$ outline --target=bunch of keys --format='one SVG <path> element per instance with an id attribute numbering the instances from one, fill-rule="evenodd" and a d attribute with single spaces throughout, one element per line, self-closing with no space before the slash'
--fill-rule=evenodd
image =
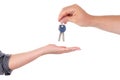
<path id="1" fill-rule="evenodd" d="M 65 30 L 66 32 L 66 27 L 62 22 L 59 26 L 59 30 L 60 32 L 58 41 L 60 41 L 61 40 L 61 36 L 63 41 L 65 41 L 64 34 Z"/>

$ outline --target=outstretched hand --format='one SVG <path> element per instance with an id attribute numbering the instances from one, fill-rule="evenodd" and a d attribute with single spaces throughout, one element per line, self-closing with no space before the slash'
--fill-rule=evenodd
<path id="1" fill-rule="evenodd" d="M 42 47 L 42 51 L 43 49 L 44 51 L 43 50 L 44 54 L 59 54 L 66 53 L 78 50 L 80 50 L 80 48 L 78 47 L 70 47 L 62 46 L 58 46 L 54 44 L 50 44 L 44 47 Z"/>

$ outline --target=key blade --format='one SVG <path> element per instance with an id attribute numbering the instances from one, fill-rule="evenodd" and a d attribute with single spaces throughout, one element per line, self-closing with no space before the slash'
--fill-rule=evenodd
<path id="1" fill-rule="evenodd" d="M 65 39 L 65 36 L 63 32 L 63 37 L 62 38 L 64 43 Z"/>
<path id="2" fill-rule="evenodd" d="M 58 40 L 59 42 L 61 38 L 61 34 L 62 34 L 60 31 Z"/>

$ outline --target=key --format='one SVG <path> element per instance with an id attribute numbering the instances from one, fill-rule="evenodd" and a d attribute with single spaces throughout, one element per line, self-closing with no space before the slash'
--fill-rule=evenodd
<path id="1" fill-rule="evenodd" d="M 59 30 L 60 32 L 58 41 L 60 41 L 60 40 L 62 36 L 63 41 L 65 41 L 64 37 L 64 33 L 66 30 L 66 26 L 64 24 L 60 24 L 62 25 L 59 25 Z"/>
<path id="2" fill-rule="evenodd" d="M 59 33 L 59 37 L 58 41 L 60 41 L 61 37 L 61 33 Z"/>
<path id="3" fill-rule="evenodd" d="M 62 24 L 59 26 L 59 30 L 62 34 L 63 33 L 66 31 L 66 26 Z"/>

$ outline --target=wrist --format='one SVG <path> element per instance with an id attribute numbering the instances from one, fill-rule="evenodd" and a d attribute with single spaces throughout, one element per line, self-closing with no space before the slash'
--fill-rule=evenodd
<path id="1" fill-rule="evenodd" d="M 96 16 L 89 15 L 86 21 L 86 26 L 94 26 L 95 24 L 95 20 Z"/>
<path id="2" fill-rule="evenodd" d="M 78 25 L 81 26 L 85 26 L 86 27 L 95 25 L 94 24 L 94 20 L 95 16 L 89 15 L 90 14 L 86 15 L 83 19 L 84 20 L 79 20 Z"/>
<path id="3" fill-rule="evenodd" d="M 99 16 L 91 16 L 91 17 L 90 21 L 89 26 L 96 27 L 98 27 L 100 23 Z"/>
<path id="4" fill-rule="evenodd" d="M 48 48 L 45 46 L 46 47 L 42 47 L 38 49 L 39 55 L 44 55 L 49 54 Z"/>

